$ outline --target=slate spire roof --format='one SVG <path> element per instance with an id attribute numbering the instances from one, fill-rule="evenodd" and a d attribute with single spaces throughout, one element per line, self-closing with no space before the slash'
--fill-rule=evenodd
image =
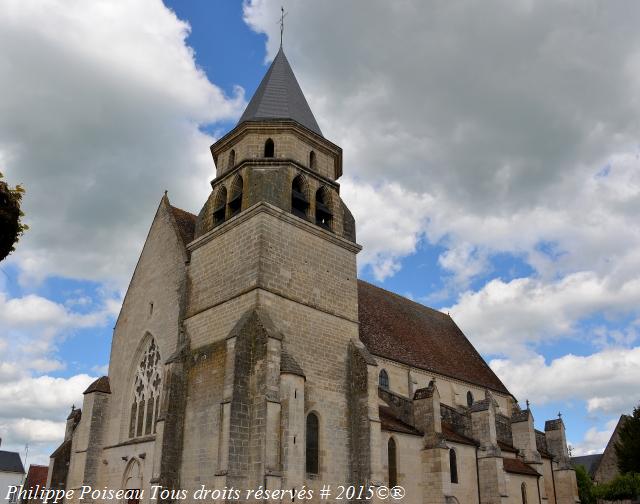
<path id="1" fill-rule="evenodd" d="M 292 119 L 321 136 L 321 131 L 300 87 L 282 48 L 280 49 L 240 119 L 238 124 L 247 121 L 278 119 Z"/>

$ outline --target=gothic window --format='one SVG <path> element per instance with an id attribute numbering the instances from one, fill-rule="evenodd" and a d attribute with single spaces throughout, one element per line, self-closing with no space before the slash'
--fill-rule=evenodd
<path id="1" fill-rule="evenodd" d="M 264 148 L 264 157 L 267 158 L 273 158 L 274 156 L 274 144 L 273 140 L 270 138 L 266 140 Z"/>
<path id="2" fill-rule="evenodd" d="M 226 207 L 227 193 L 226 188 L 223 186 L 219 188 L 214 200 L 213 209 L 213 228 L 221 224 L 225 221 L 225 211 Z"/>
<path id="3" fill-rule="evenodd" d="M 527 504 L 527 496 L 526 483 L 522 482 L 521 486 L 522 504 Z"/>
<path id="4" fill-rule="evenodd" d="M 310 151 L 309 156 L 309 166 L 310 168 L 315 170 L 316 168 L 316 155 L 314 151 Z"/>
<path id="5" fill-rule="evenodd" d="M 379 386 L 386 389 L 389 389 L 389 378 L 388 374 L 386 370 L 382 369 L 379 374 Z"/>
<path id="6" fill-rule="evenodd" d="M 314 412 L 307 415 L 306 424 L 306 450 L 305 454 L 306 462 L 306 472 L 310 474 L 319 474 L 319 422 L 318 417 Z"/>
<path id="7" fill-rule="evenodd" d="M 457 461 L 457 457 L 456 453 L 454 449 L 450 449 L 449 453 L 450 463 L 450 473 L 451 483 L 458 483 L 458 474 Z"/>
<path id="8" fill-rule="evenodd" d="M 388 481 L 390 489 L 397 486 L 397 461 L 396 444 L 394 439 L 390 438 L 388 442 Z"/>
<path id="9" fill-rule="evenodd" d="M 331 202 L 329 190 L 323 186 L 316 193 L 316 224 L 328 230 L 331 230 L 332 219 Z"/>
<path id="10" fill-rule="evenodd" d="M 235 165 L 235 151 L 233 148 L 230 152 L 228 160 L 228 169 L 230 169 L 234 167 Z"/>
<path id="11" fill-rule="evenodd" d="M 133 393 L 133 399 L 130 414 L 129 437 L 135 437 L 155 433 L 155 423 L 158 417 L 160 397 L 162 382 L 160 367 L 160 354 L 155 340 L 151 339 L 136 370 Z"/>
<path id="12" fill-rule="evenodd" d="M 474 402 L 474 398 L 472 392 L 468 390 L 466 398 L 467 402 L 467 406 L 470 407 L 472 406 Z"/>
<path id="13" fill-rule="evenodd" d="M 243 188 L 243 180 L 240 175 L 236 175 L 233 182 L 231 186 L 231 192 L 228 204 L 229 211 L 227 216 L 230 218 L 236 215 L 241 211 Z"/>
<path id="14" fill-rule="evenodd" d="M 291 208 L 292 213 L 297 216 L 306 219 L 309 205 L 307 184 L 305 179 L 302 175 L 298 175 L 294 179 L 292 183 Z"/>

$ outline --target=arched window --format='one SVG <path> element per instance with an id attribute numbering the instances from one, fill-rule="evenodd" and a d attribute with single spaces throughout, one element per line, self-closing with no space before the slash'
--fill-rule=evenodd
<path id="1" fill-rule="evenodd" d="M 264 148 L 264 157 L 267 158 L 273 158 L 274 156 L 274 144 L 273 140 L 270 138 L 266 140 Z"/>
<path id="2" fill-rule="evenodd" d="M 386 370 L 382 369 L 379 374 L 379 386 L 386 389 L 389 389 L 389 378 L 388 374 Z"/>
<path id="3" fill-rule="evenodd" d="M 306 424 L 306 450 L 305 454 L 306 464 L 306 472 L 312 474 L 319 474 L 319 422 L 318 417 L 314 412 L 307 415 Z"/>
<path id="4" fill-rule="evenodd" d="M 527 504 L 527 494 L 526 483 L 522 482 L 521 486 L 522 504 Z"/>
<path id="5" fill-rule="evenodd" d="M 230 169 L 234 167 L 235 165 L 235 151 L 233 148 L 230 152 L 228 160 L 228 169 Z"/>
<path id="6" fill-rule="evenodd" d="M 456 453 L 454 449 L 450 449 L 449 455 L 450 461 L 450 469 L 451 483 L 458 483 L 457 457 Z"/>
<path id="7" fill-rule="evenodd" d="M 225 213 L 227 196 L 227 192 L 225 186 L 221 186 L 218 191 L 214 200 L 213 209 L 213 227 L 217 226 L 221 224 L 225 221 Z"/>
<path id="8" fill-rule="evenodd" d="M 331 204 L 331 200 L 329 190 L 323 186 L 316 193 L 316 224 L 328 230 L 331 230 L 332 217 Z"/>
<path id="9" fill-rule="evenodd" d="M 316 155 L 314 151 L 310 151 L 309 156 L 309 167 L 312 169 L 316 169 Z"/>
<path id="10" fill-rule="evenodd" d="M 136 437 L 155 433 L 155 423 L 158 417 L 162 382 L 160 366 L 160 353 L 154 339 L 152 338 L 143 354 L 135 374 L 129 429 L 129 437 Z"/>
<path id="11" fill-rule="evenodd" d="M 398 483 L 397 476 L 397 461 L 396 444 L 394 439 L 390 438 L 388 442 L 388 482 L 390 488 L 396 487 Z"/>
<path id="12" fill-rule="evenodd" d="M 468 390 L 466 398 L 467 400 L 467 406 L 470 407 L 472 406 L 474 402 L 474 398 L 472 392 Z"/>
<path id="13" fill-rule="evenodd" d="M 292 183 L 291 208 L 292 213 L 297 216 L 306 219 L 309 205 L 307 184 L 305 179 L 302 175 L 298 175 L 294 179 Z"/>
<path id="14" fill-rule="evenodd" d="M 243 180 L 240 175 L 236 175 L 233 182 L 231 186 L 230 197 L 228 203 L 229 212 L 228 213 L 228 219 L 240 213 L 242 204 L 243 186 Z"/>

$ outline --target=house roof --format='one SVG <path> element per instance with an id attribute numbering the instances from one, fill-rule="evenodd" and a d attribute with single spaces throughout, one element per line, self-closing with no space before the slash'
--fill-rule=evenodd
<path id="1" fill-rule="evenodd" d="M 518 474 L 529 475 L 538 477 L 539 475 L 537 471 L 527 464 L 521 460 L 516 458 L 503 458 L 503 467 L 506 472 Z"/>
<path id="2" fill-rule="evenodd" d="M 422 369 L 464 381 L 505 394 L 510 394 L 506 387 L 491 369 L 451 318 L 445 314 L 363 281 L 358 280 L 358 290 L 360 339 L 372 354 Z"/>
<path id="3" fill-rule="evenodd" d="M 25 483 L 25 488 L 35 488 L 38 484 L 42 488 L 46 487 L 48 472 L 48 466 L 31 464 L 28 471 Z"/>
<path id="4" fill-rule="evenodd" d="M 603 454 L 593 454 L 595 455 L 590 455 L 571 457 L 571 464 L 575 467 L 579 466 L 583 466 L 589 475 L 593 476 L 599 465 L 602 458 Z"/>
<path id="5" fill-rule="evenodd" d="M 0 472 L 6 472 L 19 473 L 24 474 L 24 467 L 19 454 L 20 453 L 0 450 Z"/>
<path id="6" fill-rule="evenodd" d="M 281 47 L 276 56 L 240 119 L 238 124 L 247 121 L 278 119 L 292 119 L 308 129 L 322 136 L 321 131 Z"/>

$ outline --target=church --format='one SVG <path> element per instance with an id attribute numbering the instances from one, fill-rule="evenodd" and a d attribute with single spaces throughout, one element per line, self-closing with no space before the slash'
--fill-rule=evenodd
<path id="1" fill-rule="evenodd" d="M 535 429 L 532 410 L 520 408 L 514 396 L 489 367 L 450 316 L 358 279 L 356 221 L 341 197 L 338 180 L 343 172 L 342 148 L 324 137 L 281 48 L 236 126 L 210 147 L 216 171 L 210 195 L 197 216 L 171 205 L 166 193 L 161 199 L 127 291 L 114 329 L 108 373 L 86 388 L 82 409 L 71 409 L 63 442 L 51 456 L 47 486 L 58 489 L 100 488 L 142 490 L 126 500 L 130 504 L 153 502 L 151 487 L 185 491 L 190 495 L 200 488 L 288 490 L 278 502 L 319 501 L 323 485 L 332 487 L 327 503 L 342 500 L 393 501 L 384 488 L 402 487 L 408 504 L 578 504 L 576 477 L 570 464 L 562 418 L 546 420 L 544 432 Z M 154 500 L 176 502 L 166 494 Z"/>

